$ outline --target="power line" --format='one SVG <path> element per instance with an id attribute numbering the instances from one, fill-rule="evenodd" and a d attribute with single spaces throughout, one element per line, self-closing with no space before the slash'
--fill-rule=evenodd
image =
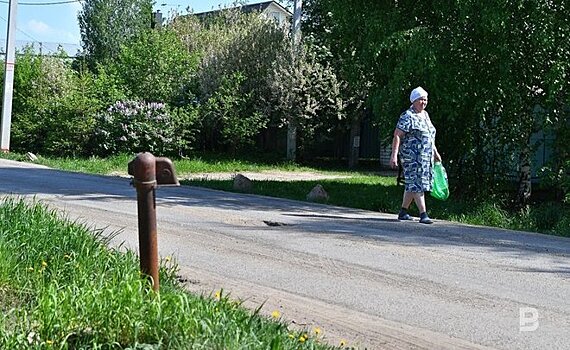
<path id="1" fill-rule="evenodd" d="M 85 1 L 83 0 L 62 0 L 64 1 L 47 2 L 29 3 L 24 2 L 20 3 L 18 3 L 18 5 L 37 6 L 56 5 L 66 4 L 80 2 Z M 3 3 L 8 4 L 9 2 L 10 1 L 0 0 L 0 3 Z"/>
<path id="2" fill-rule="evenodd" d="M 20 28 L 16 27 L 16 30 L 20 32 L 26 36 L 34 41 L 40 42 L 38 41 L 40 40 L 38 40 L 22 30 Z M 1 16 L 0 15 L 0 19 L 6 22 L 7 22 L 7 20 Z"/>

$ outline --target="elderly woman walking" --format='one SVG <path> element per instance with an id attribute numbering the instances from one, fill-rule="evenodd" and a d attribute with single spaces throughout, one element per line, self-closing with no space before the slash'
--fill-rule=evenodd
<path id="1" fill-rule="evenodd" d="M 427 213 L 424 192 L 432 190 L 432 165 L 434 160 L 440 162 L 441 158 L 435 145 L 436 130 L 432 123 L 425 108 L 428 101 L 428 93 L 421 87 L 417 87 L 410 93 L 410 100 L 412 104 L 408 110 L 401 114 L 394 133 L 390 163 L 391 168 L 398 168 L 398 153 L 402 164 L 405 183 L 405 190 L 401 208 L 398 216 L 398 220 L 413 220 L 407 211 L 413 200 L 420 211 L 420 223 L 429 224 L 433 223 Z"/>

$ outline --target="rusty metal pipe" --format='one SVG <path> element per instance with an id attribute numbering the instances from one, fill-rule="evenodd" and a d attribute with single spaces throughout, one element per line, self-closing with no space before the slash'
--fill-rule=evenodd
<path id="1" fill-rule="evenodd" d="M 156 203 L 155 190 L 157 186 L 156 175 L 156 159 L 151 153 L 145 152 L 137 155 L 135 159 L 129 163 L 129 174 L 134 175 L 133 183 L 137 192 L 139 243 L 140 267 L 142 274 L 150 278 L 153 290 L 158 291 L 159 287 L 159 266 L 157 236 L 156 209 Z"/>

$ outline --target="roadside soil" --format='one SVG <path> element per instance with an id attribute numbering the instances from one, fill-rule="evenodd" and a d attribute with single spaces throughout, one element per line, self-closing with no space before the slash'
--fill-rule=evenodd
<path id="1" fill-rule="evenodd" d="M 305 181 L 326 179 L 347 178 L 351 176 L 345 175 L 334 175 L 322 174 L 311 172 L 296 172 L 274 171 L 263 171 L 259 172 L 237 172 L 229 173 L 225 172 L 209 173 L 202 173 L 184 174 L 181 176 L 183 179 L 194 180 L 232 180 L 238 173 L 254 181 Z"/>

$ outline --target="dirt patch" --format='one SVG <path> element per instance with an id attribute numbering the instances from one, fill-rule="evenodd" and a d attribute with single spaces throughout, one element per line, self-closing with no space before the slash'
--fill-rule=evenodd
<path id="1" fill-rule="evenodd" d="M 323 174 L 312 172 L 296 172 L 274 171 L 264 171 L 260 172 L 247 172 L 221 173 L 203 173 L 185 174 L 181 176 L 181 178 L 191 180 L 232 180 L 238 173 L 254 181 L 309 181 L 327 179 L 333 179 L 350 178 L 350 175 L 337 175 Z"/>

